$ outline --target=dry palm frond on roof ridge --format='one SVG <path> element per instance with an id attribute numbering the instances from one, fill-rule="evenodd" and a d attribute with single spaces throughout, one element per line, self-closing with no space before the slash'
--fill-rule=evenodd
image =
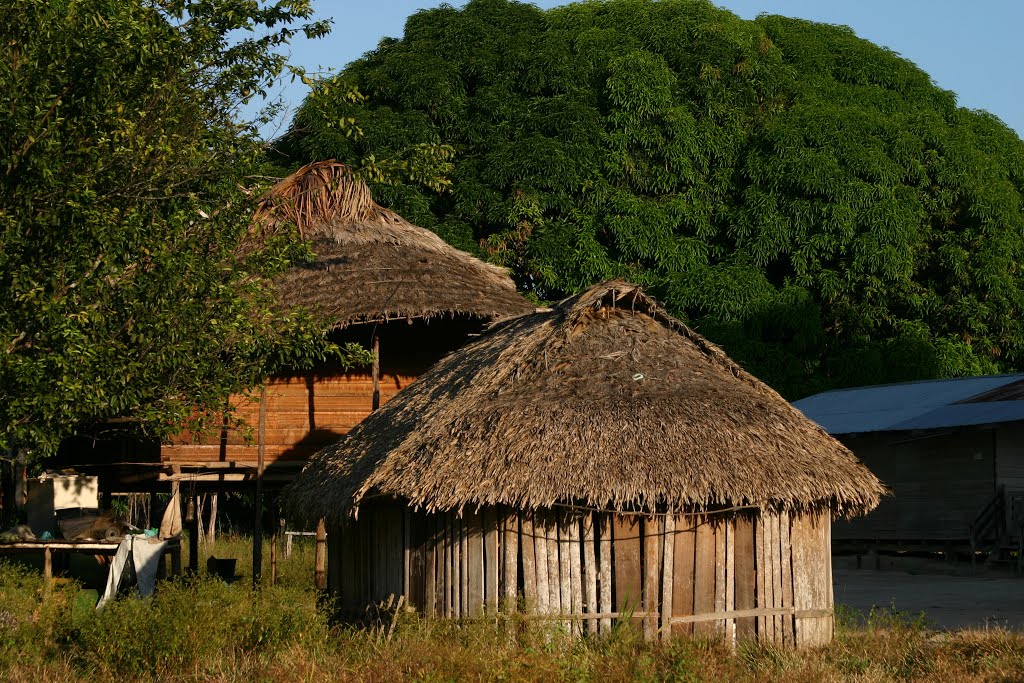
<path id="1" fill-rule="evenodd" d="M 763 508 L 822 509 L 848 515 L 866 512 L 876 506 L 886 489 L 846 448 L 698 334 L 670 316 L 637 286 L 609 281 L 549 309 L 505 321 L 468 346 L 450 354 L 337 443 L 315 455 L 291 487 L 289 498 L 294 513 L 337 518 L 357 509 L 366 496 L 395 496 L 430 510 L 500 504 L 529 509 L 564 504 L 613 509 L 705 511 L 721 506 L 748 505 Z"/>
<path id="2" fill-rule="evenodd" d="M 429 318 L 441 315 L 464 315 L 487 319 L 498 319 L 532 310 L 533 306 L 515 291 L 515 286 L 505 269 L 489 264 L 451 246 L 431 231 L 410 223 L 396 213 L 375 203 L 366 184 L 355 176 L 347 165 L 330 160 L 306 165 L 271 188 L 261 200 L 253 222 L 267 226 L 294 222 L 303 238 L 310 240 L 318 258 L 313 263 L 300 265 L 286 272 L 276 283 L 282 307 L 304 307 L 316 309 L 338 326 L 394 318 Z"/>

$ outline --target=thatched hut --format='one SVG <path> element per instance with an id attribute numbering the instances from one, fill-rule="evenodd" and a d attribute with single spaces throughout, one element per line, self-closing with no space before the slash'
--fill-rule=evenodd
<path id="1" fill-rule="evenodd" d="M 353 177 L 348 166 L 334 162 L 319 162 L 305 166 L 273 187 L 262 202 L 254 223 L 272 232 L 276 224 L 286 221 L 297 225 L 303 237 L 311 242 L 317 259 L 290 269 L 275 282 L 280 307 L 289 310 L 305 308 L 326 319 L 332 328 L 332 339 L 340 343 L 354 341 L 375 352 L 379 364 L 352 372 L 325 364 L 309 372 L 270 378 L 266 394 L 265 458 L 271 478 L 290 479 L 310 454 L 333 442 L 450 351 L 462 345 L 492 321 L 534 310 L 534 306 L 518 294 L 506 271 L 450 246 L 434 233 L 375 203 L 366 185 Z M 204 477 L 221 483 L 230 475 L 222 468 L 202 474 L 203 464 L 236 463 L 242 471 L 257 463 L 257 447 L 243 432 L 226 427 L 220 436 L 195 444 L 185 435 L 181 442 L 161 447 L 161 463 L 196 471 L 183 475 L 193 482 Z M 240 417 L 253 428 L 258 424 L 259 402 L 240 396 L 233 399 Z"/>
<path id="2" fill-rule="evenodd" d="M 479 340 L 448 356 L 338 443 L 316 454 L 288 490 L 289 505 L 297 513 L 329 520 L 328 585 L 345 609 L 357 609 L 399 593 L 423 613 L 464 618 L 501 609 L 523 609 L 534 618 L 556 619 L 577 632 L 600 632 L 626 617 L 640 621 L 646 634 L 721 633 L 730 640 L 754 637 L 783 646 L 809 646 L 829 641 L 833 631 L 830 544 L 830 518 L 860 514 L 876 506 L 885 488 L 848 450 L 710 343 L 671 316 L 634 285 L 610 281 L 544 310 L 497 324 Z"/>

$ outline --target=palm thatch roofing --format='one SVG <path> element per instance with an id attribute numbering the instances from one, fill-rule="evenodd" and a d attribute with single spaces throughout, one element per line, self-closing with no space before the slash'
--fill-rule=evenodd
<path id="1" fill-rule="evenodd" d="M 447 244 L 433 232 L 410 223 L 399 215 L 375 203 L 367 186 L 344 164 L 330 161 L 308 164 L 274 186 L 261 201 L 255 217 L 257 225 L 272 226 L 287 222 L 296 224 L 303 238 L 310 240 L 317 259 L 290 269 L 275 281 L 279 305 L 286 309 L 305 307 L 317 312 L 338 328 L 358 323 L 457 315 L 493 320 L 532 311 L 534 306 L 516 292 L 515 285 L 504 269 L 484 262 Z"/>
<path id="2" fill-rule="evenodd" d="M 371 496 L 395 496 L 431 511 L 501 503 L 526 509 L 566 504 L 614 510 L 708 511 L 725 505 L 783 509 L 829 509 L 847 517 L 872 510 L 887 489 L 851 452 L 715 346 L 670 315 L 636 285 L 608 281 L 555 306 L 494 325 L 486 335 L 446 357 L 334 445 L 316 454 L 289 488 L 288 499 L 293 513 L 339 519 Z"/>

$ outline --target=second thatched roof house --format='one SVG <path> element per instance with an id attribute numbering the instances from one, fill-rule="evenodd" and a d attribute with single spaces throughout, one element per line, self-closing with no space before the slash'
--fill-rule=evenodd
<path id="1" fill-rule="evenodd" d="M 296 376 L 284 375 L 270 379 L 267 392 L 266 459 L 281 478 L 289 479 L 310 454 L 334 441 L 450 351 L 457 348 L 492 321 L 534 310 L 534 306 L 519 294 L 506 271 L 451 246 L 429 230 L 410 223 L 396 213 L 375 203 L 365 183 L 353 177 L 348 166 L 334 162 L 316 162 L 300 169 L 271 188 L 254 220 L 258 223 L 292 222 L 312 245 L 316 260 L 290 268 L 275 283 L 280 307 L 289 310 L 305 307 L 332 325 L 332 339 L 340 343 L 355 341 L 372 350 L 380 363 L 373 368 L 343 372 L 328 365 Z M 238 434 L 226 433 L 222 443 L 184 444 L 163 448 L 163 460 L 168 463 L 204 462 L 208 459 L 255 462 L 257 449 Z M 246 404 L 243 398 L 240 414 L 250 426 L 258 424 L 258 404 Z"/>
<path id="2" fill-rule="evenodd" d="M 291 509 L 310 518 L 326 517 L 330 526 L 328 586 L 351 609 L 401 593 L 422 612 L 458 617 L 520 604 L 536 617 L 554 619 L 577 631 L 597 632 L 632 614 L 648 634 L 716 630 L 728 638 L 755 637 L 781 645 L 802 646 L 826 642 L 833 634 L 829 528 L 832 516 L 860 514 L 876 506 L 885 488 L 850 452 L 714 346 L 668 314 L 635 285 L 609 281 L 552 308 L 500 323 L 477 341 L 448 356 L 339 442 L 314 456 L 289 490 Z"/>
<path id="3" fill-rule="evenodd" d="M 331 161 L 308 164 L 277 184 L 264 197 L 253 221 L 255 238 L 283 223 L 294 223 L 317 255 L 313 262 L 295 265 L 275 282 L 279 306 L 286 310 L 304 308 L 326 320 L 332 329 L 331 339 L 339 343 L 356 342 L 377 352 L 378 366 L 348 371 L 327 363 L 307 372 L 270 377 L 266 389 L 265 457 L 269 482 L 291 480 L 311 453 L 334 441 L 450 351 L 462 345 L 492 321 L 533 311 L 535 307 L 519 294 L 506 271 L 449 245 L 429 230 L 412 224 L 374 201 L 367 186 L 343 164 Z M 131 480 L 117 485 L 128 491 L 133 484 L 149 491 L 153 481 L 138 473 L 145 464 L 162 481 L 186 480 L 191 487 L 206 482 L 217 487 L 248 481 L 254 477 L 258 448 L 255 442 L 260 402 L 244 395 L 230 399 L 251 433 L 227 425 L 219 435 L 195 443 L 186 433 L 175 444 L 151 444 L 140 452 L 137 444 L 121 444 L 120 459 L 132 463 Z M 97 452 L 74 454 L 76 462 L 99 462 L 110 445 L 100 441 L 82 445 Z"/>

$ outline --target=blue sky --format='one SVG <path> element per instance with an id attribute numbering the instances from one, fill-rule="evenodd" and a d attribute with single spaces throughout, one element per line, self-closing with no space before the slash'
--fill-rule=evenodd
<path id="1" fill-rule="evenodd" d="M 1020 32 L 1024 26 L 1024 0 L 720 0 L 714 3 L 750 20 L 763 12 L 850 26 L 857 35 L 894 50 L 926 71 L 939 86 L 957 93 L 959 105 L 992 112 L 1020 134 L 1024 134 L 1024 81 L 1021 66 Z M 319 17 L 334 19 L 334 29 L 329 37 L 316 41 L 297 41 L 292 47 L 292 61 L 311 70 L 325 69 L 338 70 L 367 51 L 372 50 L 382 37 L 401 37 L 406 17 L 419 10 L 442 4 L 433 0 L 316 0 Z M 284 85 L 281 93 L 292 109 L 300 104 L 307 89 L 297 82 Z M 290 118 L 289 113 L 277 126 L 263 129 L 265 138 L 280 134 Z M 568 3 L 552 0 L 539 0 L 533 4 L 546 8 Z"/>

